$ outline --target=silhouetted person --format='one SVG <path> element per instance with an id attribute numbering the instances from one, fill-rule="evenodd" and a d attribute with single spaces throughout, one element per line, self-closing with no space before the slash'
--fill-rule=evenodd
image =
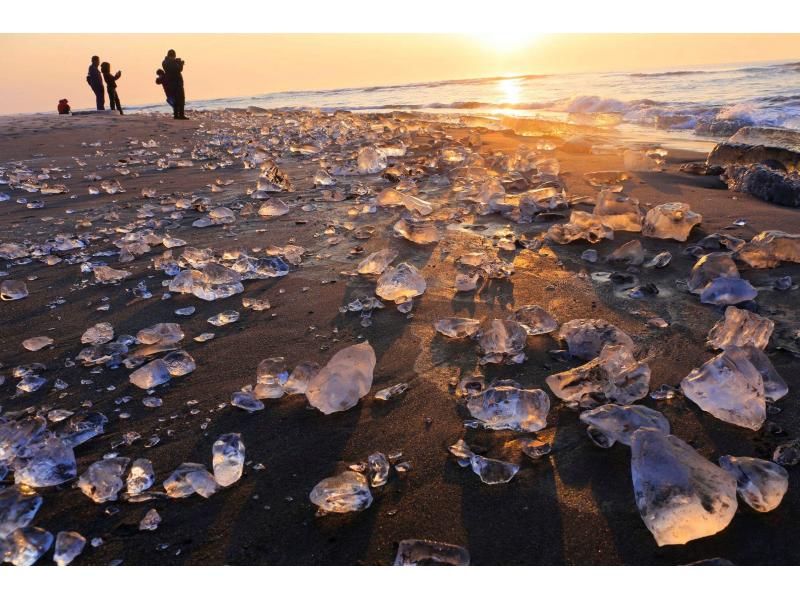
<path id="1" fill-rule="evenodd" d="M 174 119 L 187 119 L 184 113 L 185 99 L 184 83 L 182 73 L 184 65 L 184 61 L 176 56 L 175 50 L 169 50 L 162 64 L 163 69 L 165 72 L 167 86 L 173 93 L 174 102 L 173 107 Z"/>
<path id="2" fill-rule="evenodd" d="M 110 71 L 110 64 L 104 61 L 101 65 L 101 72 L 106 85 L 109 98 L 110 109 L 112 110 L 117 109 L 122 116 L 123 112 L 120 102 L 119 97 L 116 90 L 117 86 L 116 82 L 121 76 L 121 71 L 117 71 L 113 76 Z"/>
<path id="3" fill-rule="evenodd" d="M 58 114 L 63 115 L 69 115 L 71 111 L 69 104 L 67 99 L 61 99 L 58 104 L 57 108 Z"/>
<path id="4" fill-rule="evenodd" d="M 96 108 L 100 111 L 105 110 L 104 104 L 105 100 L 103 84 L 103 79 L 99 70 L 100 60 L 98 56 L 92 56 L 86 80 L 89 85 L 95 94 L 96 98 Z"/>
<path id="5" fill-rule="evenodd" d="M 174 91 L 170 87 L 169 83 L 167 80 L 166 75 L 163 69 L 159 69 L 156 71 L 157 77 L 155 83 L 162 86 L 165 94 L 167 103 L 172 107 L 175 103 L 174 98 Z"/>

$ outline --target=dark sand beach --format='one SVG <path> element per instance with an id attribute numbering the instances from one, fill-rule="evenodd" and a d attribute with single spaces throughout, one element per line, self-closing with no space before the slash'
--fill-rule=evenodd
<path id="1" fill-rule="evenodd" d="M 671 251 L 669 267 L 637 271 L 642 283 L 655 283 L 660 294 L 634 300 L 590 274 L 624 268 L 581 260 L 586 242 L 498 252 L 516 268 L 508 280 L 492 280 L 477 292 L 455 293 L 455 258 L 491 247 L 490 231 L 508 225 L 518 233 L 543 233 L 552 223 L 515 224 L 494 214 L 441 223 L 442 239 L 437 245 L 416 245 L 391 234 L 400 210 L 380 207 L 373 213 L 348 214 L 361 198 L 325 203 L 313 183 L 320 156 L 295 154 L 278 145 L 276 163 L 292 180 L 294 191 L 276 193 L 292 210 L 274 219 L 237 215 L 233 225 L 192 228 L 200 214 L 189 209 L 168 233 L 196 248 L 259 248 L 296 244 L 307 252 L 286 277 L 245 281 L 243 294 L 208 302 L 184 293 L 161 299 L 167 276 L 151 264 L 164 246 L 119 265 L 116 254 L 97 258 L 133 274 L 120 284 L 100 285 L 76 263 L 0 265 L 15 280 L 27 280 L 28 298 L 0 303 L 0 371 L 7 377 L 0 389 L 0 415 L 29 408 L 102 411 L 109 419 L 104 434 L 76 448 L 79 474 L 108 452 L 153 460 L 157 487 L 182 462 L 210 464 L 212 444 L 222 433 L 241 432 L 248 462 L 241 480 L 209 497 L 95 504 L 70 483 L 38 491 L 45 500 L 34 524 L 51 531 L 73 530 L 104 543 L 87 547 L 74 564 L 173 565 L 391 565 L 400 540 L 419 537 L 466 546 L 473 565 L 678 565 L 719 556 L 740 565 L 800 563 L 800 479 L 792 471 L 783 504 L 771 513 L 758 513 L 741 504 L 731 524 L 720 533 L 679 546 L 658 547 L 636 510 L 631 479 L 629 447 L 619 444 L 604 450 L 591 443 L 577 413 L 553 397 L 547 427 L 535 436 L 552 444 L 552 453 L 536 462 L 514 451 L 507 442 L 530 434 L 464 428 L 469 414 L 453 393 L 452 381 L 474 370 L 478 361 L 475 341 L 453 341 L 435 333 L 432 322 L 442 317 L 503 318 L 523 304 L 540 304 L 561 323 L 577 318 L 604 318 L 627 332 L 652 370 L 651 389 L 672 385 L 712 356 L 704 341 L 723 309 L 703 304 L 674 281 L 686 278 L 695 260 L 683 248 L 711 233 L 726 232 L 748 239 L 762 230 L 800 231 L 800 212 L 728 190 L 718 177 L 681 173 L 680 165 L 706 156 L 670 150 L 663 172 L 634 173 L 623 188 L 646 209 L 665 202 L 684 201 L 704 217 L 685 244 L 623 232 L 592 247 L 603 257 L 630 239 L 640 239 L 648 252 Z M 87 253 L 109 251 L 145 205 L 155 206 L 174 193 L 208 196 L 212 206 L 239 206 L 255 186 L 258 173 L 231 155 L 229 166 L 206 171 L 200 158 L 187 167 L 158 169 L 154 159 L 174 148 L 206 147 L 214 129 L 258 132 L 260 114 L 206 112 L 180 123 L 156 114 L 3 117 L 0 123 L 0 167 L 60 168 L 69 193 L 49 196 L 1 187 L 12 199 L 0 203 L 0 243 L 41 242 L 58 234 L 96 233 Z M 298 394 L 267 401 L 264 410 L 249 414 L 230 405 L 231 394 L 255 381 L 256 366 L 265 358 L 283 356 L 289 368 L 306 359 L 325 364 L 337 350 L 368 339 L 378 357 L 371 393 L 348 411 L 324 416 Z M 111 322 L 117 334 L 131 334 L 159 322 L 179 322 L 186 335 L 181 345 L 195 359 L 197 370 L 155 389 L 164 404 L 155 410 L 142 405 L 146 393 L 128 382 L 129 370 L 64 366 L 81 351 L 80 335 L 97 322 Z M 800 429 L 798 358 L 771 345 L 767 354 L 791 390 L 759 432 L 717 420 L 684 397 L 640 402 L 666 415 L 674 433 L 713 461 L 726 454 L 766 458 Z M 399 449 L 412 468 L 373 491 L 374 504 L 363 512 L 319 517 L 307 496 L 316 483 L 379 451 L 387 454 Z M 350 300 L 374 294 L 375 279 L 350 274 L 365 255 L 390 246 L 421 271 L 429 285 L 408 316 L 388 302 L 365 329 L 356 314 L 339 312 Z M 560 347 L 554 335 L 529 337 L 524 364 L 483 366 L 486 380 L 512 378 L 527 388 L 547 388 L 544 377 L 579 365 L 579 360 L 558 361 L 550 351 Z M 798 325 L 797 291 L 774 291 L 773 280 L 784 275 L 800 279 L 800 264 L 784 264 L 774 269 L 740 271 L 757 288 L 760 313 L 776 321 L 775 335 L 789 335 Z M 588 171 L 623 170 L 622 148 L 601 155 L 570 147 L 554 150 L 568 195 L 597 195 L 582 176 Z M 511 483 L 489 486 L 455 462 L 447 448 L 461 438 L 490 457 L 516 460 L 522 467 Z M 49 383 L 34 393 L 16 396 L 11 368 L 30 362 L 44 362 Z M 480 154 L 511 153 L 534 138 L 481 129 Z M 126 193 L 89 195 L 85 173 L 119 180 Z M 424 131 L 415 133 L 407 155 L 388 162 L 410 163 L 431 147 Z M 158 143 L 123 175 L 114 169 L 151 138 Z M 410 384 L 407 392 L 386 402 L 373 399 L 374 392 L 401 382 Z M 237 322 L 215 329 L 206 319 L 229 308 L 242 314 Z M 34 353 L 20 347 L 25 338 L 45 335 L 54 338 L 53 346 Z M 153 507 L 164 519 L 156 531 L 138 531 L 139 519 Z M 457 144 L 473 131 L 460 124 L 437 124 Z M 258 312 L 242 308 L 242 297 L 268 298 L 272 309 Z M 393 183 L 377 174 L 354 177 L 375 192 Z M 354 239 L 346 223 L 377 228 L 369 240 Z M 20 197 L 44 199 L 44 209 L 29 209 L 16 201 Z M 143 280 L 154 296 L 140 300 L 130 291 Z M 140 433 L 142 439 L 112 449 L 128 431 Z M 331 246 L 326 230 L 332 223 L 342 241 Z M 646 323 L 656 316 L 671 324 L 661 330 Z M 141 188 L 156 187 L 158 198 L 142 199 Z M 217 336 L 202 344 L 191 339 L 207 331 Z M 175 309 L 195 306 L 191 317 L 175 316 Z M 70 385 L 63 391 L 51 390 L 56 377 Z M 213 193 L 209 186 L 218 179 L 231 182 Z M 149 449 L 144 444 L 154 435 L 161 440 Z M 300 210 L 313 201 L 316 211 Z M 483 231 L 464 224 L 488 225 Z"/>

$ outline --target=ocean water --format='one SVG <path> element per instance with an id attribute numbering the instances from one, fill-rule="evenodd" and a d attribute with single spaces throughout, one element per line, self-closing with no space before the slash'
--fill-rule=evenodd
<path id="1" fill-rule="evenodd" d="M 316 108 L 324 110 L 385 111 L 393 110 L 482 115 L 497 118 L 505 116 L 542 118 L 588 124 L 602 124 L 618 131 L 626 138 L 659 142 L 664 145 L 704 150 L 718 140 L 733 134 L 739 127 L 749 125 L 777 126 L 800 129 L 800 62 L 780 62 L 701 67 L 643 72 L 621 72 L 547 75 L 527 75 L 314 91 L 281 92 L 247 97 L 225 98 L 189 102 L 188 107 L 196 109 L 243 108 L 254 106 L 265 108 Z M 163 109 L 159 106 L 145 106 L 144 110 Z"/>

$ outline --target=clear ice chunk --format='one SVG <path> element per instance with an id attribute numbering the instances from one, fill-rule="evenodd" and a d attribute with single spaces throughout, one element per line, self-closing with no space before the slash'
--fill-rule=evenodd
<path id="1" fill-rule="evenodd" d="M 0 300 L 6 301 L 10 301 L 22 299 L 28 296 L 28 289 L 23 281 L 10 280 L 6 280 L 0 283 Z"/>
<path id="2" fill-rule="evenodd" d="M 620 196 L 608 190 L 601 190 L 598 195 L 593 212 L 593 215 L 599 218 L 602 224 L 616 231 L 624 231 L 639 232 L 642 228 L 642 216 L 638 200 L 630 197 Z"/>
<path id="3" fill-rule="evenodd" d="M 241 439 L 241 435 L 237 433 L 228 433 L 220 436 L 214 443 L 212 450 L 213 459 L 212 459 L 214 478 L 217 484 L 224 487 L 230 486 L 236 482 L 241 478 L 244 466 L 245 458 L 245 446 Z"/>
<path id="4" fill-rule="evenodd" d="M 593 407 L 598 403 L 612 402 L 625 405 L 635 402 L 645 397 L 649 391 L 650 367 L 644 362 L 637 361 L 629 347 L 622 345 L 605 345 L 598 357 L 577 368 L 548 376 L 545 380 L 554 394 L 568 404 L 586 408 Z"/>
<path id="5" fill-rule="evenodd" d="M 458 566 L 467 566 L 470 562 L 469 552 L 462 546 L 427 540 L 409 539 L 400 541 L 394 562 L 394 566 L 440 565 Z"/>
<path id="6" fill-rule="evenodd" d="M 672 239 L 683 242 L 687 240 L 692 228 L 702 222 L 702 216 L 692 211 L 688 203 L 672 202 L 658 205 L 649 210 L 645 217 L 642 229 L 643 236 L 665 239 Z"/>
<path id="7" fill-rule="evenodd" d="M 81 344 L 100 345 L 110 342 L 114 337 L 114 330 L 112 325 L 106 322 L 102 322 L 92 326 L 84 332 L 81 338 Z"/>
<path id="8" fill-rule="evenodd" d="M 78 479 L 78 486 L 84 494 L 97 503 L 103 503 L 109 501 L 116 501 L 119 493 L 124 486 L 122 477 L 129 462 L 129 458 L 115 457 L 107 459 L 103 459 L 92 464 Z"/>
<path id="9" fill-rule="evenodd" d="M 570 221 L 566 224 L 555 224 L 550 227 L 547 232 L 547 238 L 552 241 L 558 244 L 567 244 L 577 240 L 585 240 L 591 243 L 597 243 L 604 239 L 614 239 L 614 232 L 612 228 L 603 223 L 600 217 L 583 211 L 573 210 L 570 214 Z"/>
<path id="10" fill-rule="evenodd" d="M 589 426 L 587 433 L 594 443 L 603 448 L 608 448 L 617 442 L 631 446 L 633 432 L 641 428 L 652 428 L 666 434 L 670 434 L 670 426 L 668 421 L 660 412 L 641 405 L 624 405 L 606 404 L 589 411 L 582 412 L 579 417 L 581 421 Z"/>
<path id="11" fill-rule="evenodd" d="M 624 332 L 617 327 L 602 319 L 575 319 L 563 324 L 559 331 L 559 337 L 566 341 L 570 354 L 581 359 L 590 360 L 599 356 L 602 349 L 606 344 L 621 345 L 632 351 L 634 347 L 633 340 Z"/>
<path id="12" fill-rule="evenodd" d="M 384 485 L 387 483 L 390 470 L 390 464 L 384 453 L 377 452 L 369 455 L 367 462 L 367 469 L 369 481 L 371 487 L 379 487 Z"/>
<path id="13" fill-rule="evenodd" d="M 658 546 L 685 544 L 692 540 L 716 534 L 726 528 L 737 510 L 736 481 L 732 475 L 712 463 L 679 438 L 651 428 L 641 428 L 633 433 L 631 448 L 631 468 L 636 504 L 643 521 L 654 537 Z"/>
<path id="14" fill-rule="evenodd" d="M 155 481 L 155 475 L 152 463 L 149 459 L 140 458 L 133 461 L 126 482 L 127 495 L 136 496 L 150 489 L 153 485 Z"/>
<path id="15" fill-rule="evenodd" d="M 24 484 L 34 488 L 56 486 L 72 479 L 77 475 L 77 466 L 73 449 L 67 442 L 51 435 L 39 443 L 27 446 L 19 455 L 15 467 L 15 483 Z"/>
<path id="16" fill-rule="evenodd" d="M 725 252 L 708 253 L 703 256 L 694 264 L 687 282 L 689 290 L 695 294 L 701 294 L 708 284 L 717 278 L 721 277 L 730 278 L 739 278 L 740 276 L 738 269 L 730 254 Z"/>
<path id="17" fill-rule="evenodd" d="M 46 336 L 40 336 L 36 337 L 32 337 L 27 339 L 22 342 L 22 345 L 26 350 L 34 352 L 53 344 L 54 339 Z"/>
<path id="18" fill-rule="evenodd" d="M 383 299 L 397 303 L 403 303 L 415 297 L 423 294 L 427 286 L 425 279 L 413 265 L 403 262 L 394 267 L 387 268 L 378 279 L 375 293 Z"/>
<path id="19" fill-rule="evenodd" d="M 16 485 L 0 489 L 0 543 L 16 529 L 27 527 L 32 522 L 43 502 L 43 498 L 31 489 Z"/>
<path id="20" fill-rule="evenodd" d="M 317 506 L 321 511 L 332 513 L 342 513 L 362 511 L 369 507 L 373 500 L 366 477 L 360 473 L 349 470 L 336 476 L 323 479 L 312 490 L 309 496 L 311 502 Z"/>
<path id="21" fill-rule="evenodd" d="M 360 399 L 368 394 L 372 384 L 374 368 L 376 364 L 376 355 L 368 341 L 344 349 L 335 354 L 327 364 L 310 380 L 305 394 L 310 404 L 326 414 L 347 410 L 356 405 Z"/>
<path id="22" fill-rule="evenodd" d="M 480 330 L 480 321 L 476 319 L 452 317 L 438 320 L 434 323 L 435 330 L 441 334 L 450 338 L 461 339 L 472 337 Z"/>
<path id="23" fill-rule="evenodd" d="M 681 382 L 681 389 L 686 396 L 705 411 L 726 422 L 754 430 L 760 429 L 766 418 L 765 390 L 762 376 L 748 358 L 748 353 L 739 347 L 730 346 L 721 353 L 690 372 Z"/>
<path id="24" fill-rule="evenodd" d="M 162 359 L 156 359 L 139 368 L 129 375 L 130 382 L 139 388 L 147 390 L 168 382 L 171 378 L 170 370 L 166 362 Z"/>
<path id="25" fill-rule="evenodd" d="M 29 566 L 34 564 L 51 548 L 53 541 L 52 533 L 37 527 L 26 527 L 17 529 L 4 541 L 0 542 L 0 548 L 4 552 L 3 557 L 5 562 L 18 566 Z"/>
<path id="26" fill-rule="evenodd" d="M 800 234 L 792 234 L 775 230 L 767 230 L 757 234 L 737 252 L 736 257 L 752 268 L 774 268 L 783 261 L 800 263 Z"/>
<path id="27" fill-rule="evenodd" d="M 168 496 L 172 498 L 181 498 L 189 496 L 195 493 L 207 498 L 214 494 L 217 490 L 218 486 L 214 478 L 203 465 L 195 463 L 183 463 L 162 483 Z"/>
<path id="28" fill-rule="evenodd" d="M 77 532 L 73 531 L 61 531 L 56 536 L 53 560 L 58 566 L 67 566 L 76 558 L 81 554 L 86 544 L 86 538 Z"/>
<path id="29" fill-rule="evenodd" d="M 705 286 L 700 295 L 701 303 L 720 305 L 733 305 L 754 299 L 758 294 L 756 289 L 746 280 L 739 278 L 720 277 L 713 280 Z"/>
<path id="30" fill-rule="evenodd" d="M 546 427 L 550 404 L 549 395 L 540 389 L 524 389 L 517 383 L 511 380 L 502 380 L 492 384 L 481 393 L 470 396 L 467 400 L 467 407 L 473 417 L 480 421 L 485 428 L 496 430 L 510 430 L 522 432 L 536 432 Z"/>
<path id="31" fill-rule="evenodd" d="M 520 324 L 511 320 L 492 319 L 483 326 L 477 335 L 481 351 L 485 355 L 481 360 L 481 364 L 492 363 L 500 363 L 504 360 L 510 363 L 522 363 L 525 359 L 525 350 L 527 339 L 527 330 Z"/>
<path id="32" fill-rule="evenodd" d="M 357 270 L 359 274 L 367 275 L 374 274 L 381 274 L 398 255 L 398 251 L 391 249 L 383 249 L 369 255 L 359 263 Z"/>
<path id="33" fill-rule="evenodd" d="M 624 264 L 635 266 L 641 265 L 644 261 L 645 257 L 644 248 L 639 240 L 635 239 L 625 243 L 616 249 L 607 256 L 606 260 L 611 263 Z"/>
<path id="34" fill-rule="evenodd" d="M 140 531 L 155 531 L 163 520 L 157 510 L 153 508 L 147 511 L 147 512 L 140 521 L 138 526 Z"/>
<path id="35" fill-rule="evenodd" d="M 750 457 L 738 457 L 726 455 L 719 458 L 719 466 L 732 475 L 736 480 L 738 496 L 757 512 L 769 512 L 778 507 L 788 489 L 789 479 L 788 472 L 782 466 L 772 462 Z"/>
<path id="36" fill-rule="evenodd" d="M 295 366 L 283 387 L 284 392 L 289 395 L 294 394 L 305 394 L 308 387 L 309 382 L 316 376 L 320 369 L 319 363 L 311 362 L 302 362 Z"/>
<path id="37" fill-rule="evenodd" d="M 537 305 L 524 305 L 516 310 L 511 318 L 522 326 L 526 331 L 529 336 L 546 334 L 558 329 L 558 323 L 554 317 L 543 308 Z"/>
<path id="38" fill-rule="evenodd" d="M 725 310 L 724 318 L 715 323 L 708 335 L 708 344 L 715 349 L 723 349 L 728 346 L 744 346 L 750 344 L 762 350 L 766 348 L 774 328 L 774 322 L 768 318 L 760 316 L 748 310 L 740 309 L 734 306 L 728 306 Z"/>

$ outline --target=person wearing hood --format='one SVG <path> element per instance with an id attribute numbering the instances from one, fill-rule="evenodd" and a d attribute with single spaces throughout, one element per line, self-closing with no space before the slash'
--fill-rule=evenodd
<path id="1" fill-rule="evenodd" d="M 173 114 L 175 119 L 188 120 L 184 113 L 185 103 L 185 96 L 183 76 L 182 73 L 184 65 L 184 61 L 176 56 L 175 50 L 170 49 L 162 63 L 162 67 L 165 73 L 166 88 L 172 92 L 173 102 Z"/>

